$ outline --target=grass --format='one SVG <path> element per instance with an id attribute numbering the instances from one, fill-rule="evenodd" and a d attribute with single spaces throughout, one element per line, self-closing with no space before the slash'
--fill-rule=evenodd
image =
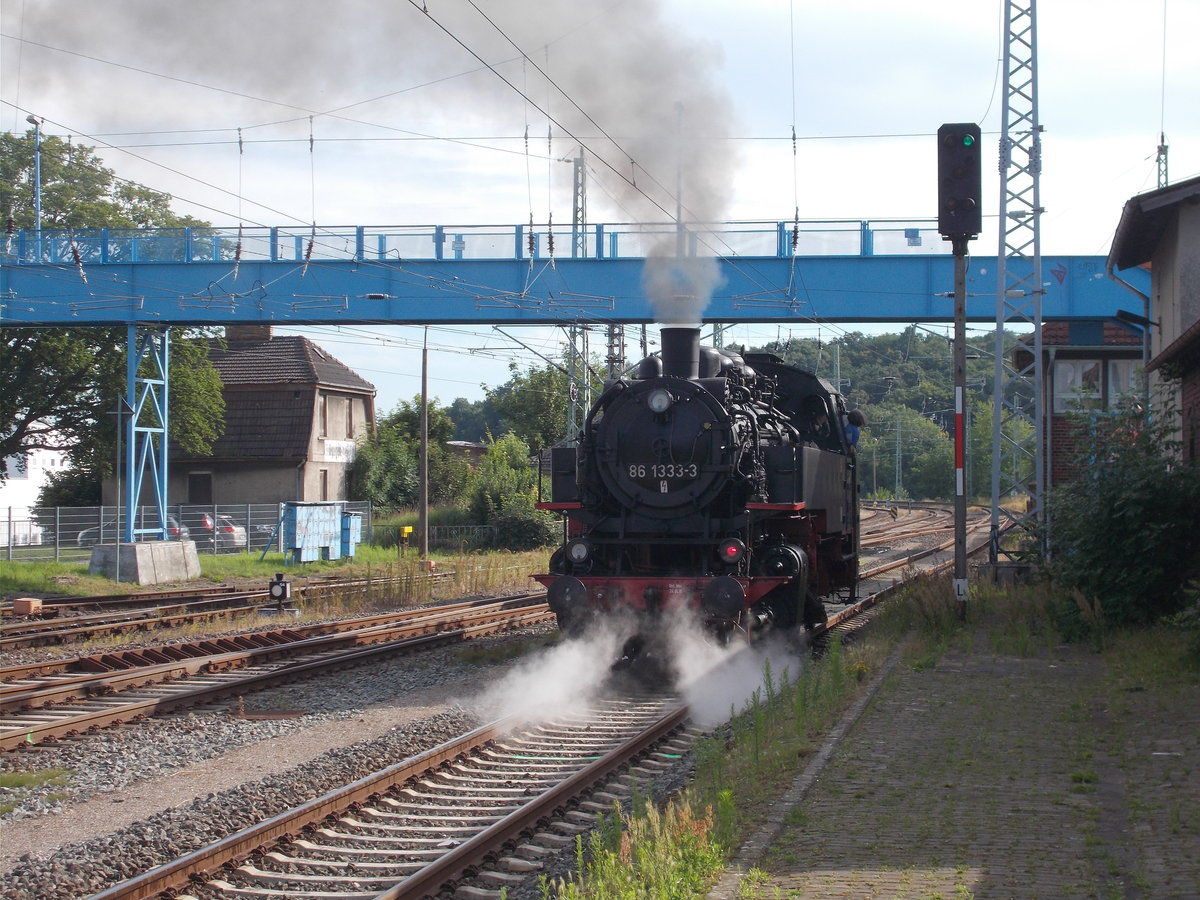
<path id="1" fill-rule="evenodd" d="M 7 798 L 19 800 L 22 794 L 32 788 L 39 788 L 47 785 L 58 786 L 67 784 L 71 774 L 68 770 L 55 768 L 46 770 L 0 772 L 0 816 L 6 815 L 16 807 L 17 803 Z"/>
<path id="2" fill-rule="evenodd" d="M 270 553 L 261 562 L 259 552 L 199 556 L 203 576 L 187 584 L 266 582 L 280 572 L 297 584 L 334 577 L 368 579 L 379 582 L 406 578 L 414 583 L 410 590 L 415 600 L 487 593 L 504 586 L 513 590 L 530 588 L 529 573 L 544 570 L 549 550 L 514 553 L 499 551 L 475 553 L 431 553 L 436 572 L 454 572 L 422 595 L 418 584 L 429 581 L 423 578 L 415 550 L 400 557 L 395 549 L 360 544 L 353 559 L 332 560 L 286 566 L 281 553 Z M 0 596 L 7 598 L 67 594 L 92 596 L 125 592 L 137 586 L 87 574 L 88 563 L 21 562 L 0 560 Z"/>

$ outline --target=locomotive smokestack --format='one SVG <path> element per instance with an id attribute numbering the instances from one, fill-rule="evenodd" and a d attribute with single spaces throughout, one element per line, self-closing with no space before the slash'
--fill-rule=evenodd
<path id="1" fill-rule="evenodd" d="M 690 379 L 699 378 L 700 327 L 663 327 L 660 332 L 661 348 L 664 375 Z"/>

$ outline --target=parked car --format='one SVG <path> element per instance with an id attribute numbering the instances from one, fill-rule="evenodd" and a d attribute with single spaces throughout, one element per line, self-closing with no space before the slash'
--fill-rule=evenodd
<path id="1" fill-rule="evenodd" d="M 77 536 L 77 546 L 82 547 L 89 547 L 99 543 L 116 543 L 119 537 L 116 520 L 105 521 L 102 526 L 94 526 L 81 530 Z M 188 540 L 190 535 L 189 529 L 170 514 L 167 518 L 167 540 Z M 141 540 L 149 539 L 142 535 Z M 122 521 L 122 531 L 125 526 Z"/>
<path id="2" fill-rule="evenodd" d="M 229 549 L 245 549 L 247 545 L 247 536 L 246 527 L 237 523 L 230 515 L 220 515 L 214 516 L 208 513 L 202 513 L 198 526 L 193 529 L 197 543 L 216 550 Z"/>

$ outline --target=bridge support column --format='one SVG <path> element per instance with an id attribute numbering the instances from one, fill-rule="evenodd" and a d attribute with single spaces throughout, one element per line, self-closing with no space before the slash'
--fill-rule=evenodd
<path id="1" fill-rule="evenodd" d="M 121 540 L 132 543 L 138 535 L 167 540 L 168 424 L 169 328 L 129 325 L 127 341 L 127 378 L 125 436 L 126 455 L 124 468 L 125 482 L 124 499 L 126 508 Z M 149 487 L 153 495 L 151 524 L 147 525 L 138 513 L 144 487 Z"/>

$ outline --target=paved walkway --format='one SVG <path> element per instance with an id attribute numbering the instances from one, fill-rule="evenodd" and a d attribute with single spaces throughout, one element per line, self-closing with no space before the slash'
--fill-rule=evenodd
<path id="1" fill-rule="evenodd" d="M 1195 684 L 1172 691 L 1140 691 L 1135 683 L 1114 690 L 1106 680 L 1101 657 L 1085 648 L 1065 648 L 1039 660 L 1002 657 L 979 645 L 970 653 L 947 653 L 934 668 L 916 672 L 901 662 L 890 668 L 858 719 L 847 718 L 845 739 L 830 747 L 826 766 L 801 778 L 774 810 L 778 827 L 753 838 L 710 896 L 714 898 L 890 898 L 976 900 L 1099 898 L 1105 900 L 1195 900 L 1200 897 L 1200 689 Z"/>

